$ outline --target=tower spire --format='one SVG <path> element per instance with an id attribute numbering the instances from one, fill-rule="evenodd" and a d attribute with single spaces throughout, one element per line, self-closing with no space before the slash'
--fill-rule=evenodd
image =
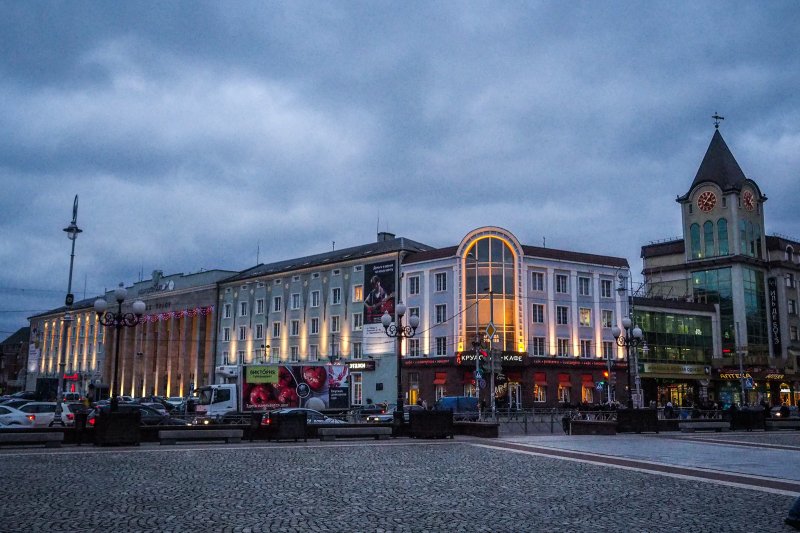
<path id="1" fill-rule="evenodd" d="M 714 125 L 715 129 L 718 129 L 721 120 L 724 120 L 724 117 L 720 116 L 715 110 L 715 114 L 710 118 L 714 119 Z"/>

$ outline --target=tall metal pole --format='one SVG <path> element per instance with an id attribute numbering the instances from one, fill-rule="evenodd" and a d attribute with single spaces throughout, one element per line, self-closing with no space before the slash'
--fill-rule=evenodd
<path id="1" fill-rule="evenodd" d="M 739 322 L 735 322 L 736 334 L 736 349 L 738 358 L 739 366 L 740 379 L 741 391 L 741 407 L 744 407 L 746 398 L 745 379 L 743 360 L 744 351 L 741 344 L 741 340 L 739 328 Z"/>
<path id="2" fill-rule="evenodd" d="M 60 360 L 57 366 L 59 370 L 57 400 L 56 410 L 52 421 L 49 426 L 58 425 L 64 426 L 62 401 L 64 381 L 64 368 L 66 364 L 67 350 L 67 346 L 72 318 L 71 311 L 74 300 L 74 296 L 71 292 L 74 259 L 75 243 L 78 234 L 83 231 L 76 225 L 78 206 L 78 195 L 75 195 L 73 206 L 73 216 L 69 227 L 62 229 L 68 234 L 68 238 L 72 241 L 71 248 L 69 273 L 68 282 L 68 289 L 65 301 L 66 308 L 62 323 L 64 324 L 62 338 Z"/>
<path id="3" fill-rule="evenodd" d="M 490 338 L 490 351 L 492 363 L 492 371 L 490 377 L 490 399 L 492 416 L 494 416 L 495 412 L 495 362 L 494 341 L 494 333 Z M 490 323 L 494 326 L 493 314 L 494 316 L 494 294 L 493 287 L 489 289 L 490 303 Z"/>

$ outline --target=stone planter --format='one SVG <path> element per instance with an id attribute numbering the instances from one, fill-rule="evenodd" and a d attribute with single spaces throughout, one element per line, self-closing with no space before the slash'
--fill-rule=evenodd
<path id="1" fill-rule="evenodd" d="M 413 438 L 424 438 L 428 439 L 437 438 L 452 438 L 455 434 L 453 418 L 453 414 L 451 411 L 423 410 L 415 410 L 410 412 L 409 429 L 409 436 Z"/>
<path id="2" fill-rule="evenodd" d="M 617 409 L 617 425 L 616 429 L 617 433 L 632 432 L 638 433 L 647 432 L 659 433 L 657 409 Z"/>

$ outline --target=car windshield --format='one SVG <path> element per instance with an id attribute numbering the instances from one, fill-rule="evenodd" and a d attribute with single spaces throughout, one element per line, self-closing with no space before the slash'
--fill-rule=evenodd
<path id="1" fill-rule="evenodd" d="M 196 401 L 197 405 L 211 405 L 212 402 L 213 390 L 212 388 L 202 388 L 204 389 L 199 389 L 195 392 L 198 394 Z"/>

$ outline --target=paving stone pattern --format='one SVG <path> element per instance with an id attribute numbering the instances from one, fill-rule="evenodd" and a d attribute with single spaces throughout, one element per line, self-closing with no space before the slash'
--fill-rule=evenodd
<path id="1" fill-rule="evenodd" d="M 598 531 L 751 532 L 789 531 L 782 523 L 793 497 L 486 448 L 461 441 L 442 443 L 395 441 L 388 444 L 352 442 L 327 445 L 227 445 L 181 446 L 168 450 L 155 446 L 113 449 L 69 448 L 56 452 L 4 451 L 0 458 L 0 479 L 3 485 L 0 532 L 156 531 L 163 532 L 259 532 L 263 531 L 340 532 L 503 532 Z"/>

